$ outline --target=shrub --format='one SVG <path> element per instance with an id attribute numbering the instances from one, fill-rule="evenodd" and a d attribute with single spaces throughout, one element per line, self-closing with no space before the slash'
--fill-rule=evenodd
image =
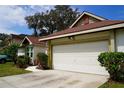
<path id="1" fill-rule="evenodd" d="M 37 59 L 40 63 L 40 65 L 42 65 L 44 69 L 47 69 L 48 67 L 48 56 L 44 53 L 38 53 L 37 55 Z"/>
<path id="2" fill-rule="evenodd" d="M 105 52 L 103 53 L 102 53 L 98 56 L 98 60 L 101 64 L 101 66 L 105 67 L 108 72 L 110 75 L 110 79 L 118 81 L 124 81 L 124 53 L 122 52 Z"/>
<path id="3" fill-rule="evenodd" d="M 1 51 L 3 54 L 8 55 L 12 58 L 12 60 L 14 63 L 15 65 L 17 61 L 17 53 L 19 46 L 19 44 L 13 43 L 11 44 Z"/>
<path id="4" fill-rule="evenodd" d="M 30 60 L 31 61 L 29 56 L 24 56 L 25 60 L 26 60 L 27 64 L 30 64 Z"/>
<path id="5" fill-rule="evenodd" d="M 26 68 L 28 65 L 30 61 L 30 58 L 27 56 L 18 56 L 17 59 L 17 66 L 20 68 Z"/>

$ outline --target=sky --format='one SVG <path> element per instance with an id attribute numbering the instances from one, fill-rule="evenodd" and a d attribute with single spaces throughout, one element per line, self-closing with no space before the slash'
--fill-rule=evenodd
<path id="1" fill-rule="evenodd" d="M 32 34 L 33 32 L 33 30 L 29 29 L 24 18 L 25 18 L 25 16 L 33 15 L 35 13 L 39 12 L 43 12 L 47 10 L 50 10 L 54 8 L 54 6 L 48 5 L 42 5 L 38 6 L 34 5 L 29 5 L 19 6 L 13 5 L 9 6 L 1 5 L 0 8 L 0 33 L 13 34 Z M 75 9 L 76 8 L 78 8 L 78 11 L 82 13 L 83 11 L 87 11 L 103 17 L 111 20 L 124 20 L 124 6 L 109 6 L 105 5 L 99 6 L 93 5 L 89 6 L 91 5 L 72 5 L 71 7 Z"/>

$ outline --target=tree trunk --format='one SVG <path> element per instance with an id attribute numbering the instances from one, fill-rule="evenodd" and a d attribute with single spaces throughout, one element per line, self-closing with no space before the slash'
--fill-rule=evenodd
<path id="1" fill-rule="evenodd" d="M 14 64 L 17 64 L 17 58 L 16 55 L 13 59 Z"/>
<path id="2" fill-rule="evenodd" d="M 14 61 L 14 65 L 15 64 L 18 62 L 16 60 L 12 60 Z"/>
<path id="3" fill-rule="evenodd" d="M 34 28 L 34 36 L 38 36 L 36 28 Z"/>

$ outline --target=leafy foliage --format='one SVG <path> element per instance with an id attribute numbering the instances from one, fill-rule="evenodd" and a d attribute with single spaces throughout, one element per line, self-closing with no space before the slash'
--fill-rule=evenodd
<path id="1" fill-rule="evenodd" d="M 18 44 L 13 44 L 15 43 L 12 44 L 9 46 L 4 50 L 3 49 L 3 54 L 9 55 L 11 57 L 15 64 L 16 64 L 17 58 L 17 53 L 19 46 Z"/>
<path id="2" fill-rule="evenodd" d="M 40 13 L 37 13 L 32 16 L 29 16 L 25 17 L 25 19 L 29 28 L 34 30 L 34 31 L 33 35 L 36 36 L 38 35 L 38 32 L 37 31 L 40 25 L 42 27 L 41 23 L 42 25 L 41 21 L 42 22 L 40 19 Z"/>
<path id="3" fill-rule="evenodd" d="M 30 58 L 27 56 L 18 56 L 17 59 L 17 66 L 20 68 L 26 68 L 27 67 L 29 62 L 30 62 Z"/>
<path id="4" fill-rule="evenodd" d="M 37 59 L 43 67 L 44 69 L 48 67 L 48 56 L 44 53 L 38 53 L 37 55 Z"/>
<path id="5" fill-rule="evenodd" d="M 110 74 L 110 78 L 113 80 L 120 81 L 124 81 L 124 53 L 122 52 L 103 52 L 105 53 L 101 53 L 98 57 L 98 61 L 101 63 L 101 66 L 104 66 L 109 73 Z"/>
<path id="6" fill-rule="evenodd" d="M 56 5 L 52 10 L 40 13 L 35 13 L 34 15 L 25 17 L 25 19 L 29 28 L 34 30 L 34 35 L 37 36 L 38 36 L 38 32 L 41 34 L 39 34 L 40 36 L 45 35 L 52 34 L 53 32 L 60 31 L 69 27 L 76 19 L 79 15 L 79 13 L 76 8 L 75 10 L 73 9 L 68 5 Z"/>
<path id="7" fill-rule="evenodd" d="M 0 33 L 0 48 L 5 46 L 8 45 L 9 41 L 9 38 L 10 36 L 6 34 L 2 33 Z"/>
<path id="8" fill-rule="evenodd" d="M 99 87 L 100 88 L 124 88 L 124 83 L 123 82 L 119 82 L 110 80 L 108 81 Z"/>

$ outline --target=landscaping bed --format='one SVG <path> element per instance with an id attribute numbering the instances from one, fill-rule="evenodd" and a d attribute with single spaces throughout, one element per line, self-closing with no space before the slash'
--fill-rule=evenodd
<path id="1" fill-rule="evenodd" d="M 27 73 L 32 72 L 24 69 L 17 68 L 16 65 L 13 64 L 13 62 L 8 62 L 4 64 L 0 64 L 0 77 L 6 76 L 15 75 Z"/>
<path id="2" fill-rule="evenodd" d="M 108 72 L 110 76 L 109 80 L 107 80 L 109 81 L 105 83 L 101 86 L 99 87 L 102 88 L 124 88 L 124 52 L 103 52 L 105 53 L 101 53 L 98 57 L 98 61 L 100 62 L 101 66 L 105 67 Z"/>
<path id="3" fill-rule="evenodd" d="M 124 88 L 124 83 L 119 82 L 110 80 L 109 81 L 100 86 L 99 88 Z"/>

